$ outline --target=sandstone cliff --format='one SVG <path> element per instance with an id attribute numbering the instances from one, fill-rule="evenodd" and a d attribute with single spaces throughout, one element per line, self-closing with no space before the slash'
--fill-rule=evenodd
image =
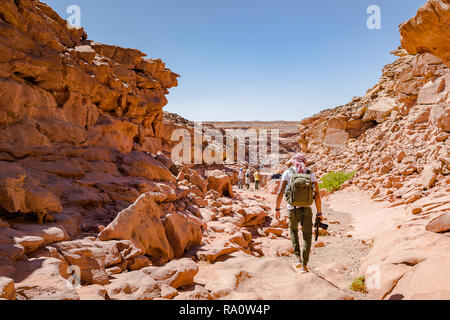
<path id="1" fill-rule="evenodd" d="M 83 282 L 104 284 L 109 282 L 104 269 L 112 266 L 116 272 L 149 264 L 148 256 L 156 262 L 164 262 L 183 255 L 184 251 L 202 242 L 202 225 L 198 208 L 194 208 L 187 196 L 195 185 L 186 180 L 177 182 L 176 176 L 182 168 L 175 166 L 162 152 L 163 108 L 167 102 L 168 89 L 177 85 L 177 75 L 169 70 L 161 60 L 146 59 L 145 54 L 137 50 L 102 44 L 89 40 L 83 29 L 71 28 L 46 4 L 33 0 L 14 1 L 6 0 L 0 3 L 0 268 L 0 275 L 23 279 L 22 274 L 31 267 L 28 256 L 48 245 L 86 236 L 94 236 L 103 229 L 102 242 L 93 241 L 69 243 L 52 248 L 56 261 L 48 261 L 52 265 L 68 264 L 81 266 Z M 114 219 L 120 221 L 128 216 L 129 229 L 121 233 L 122 225 L 105 227 Z M 149 213 L 145 225 L 139 219 L 142 209 Z M 140 233 L 132 229 L 133 222 L 145 237 L 152 231 L 150 238 L 142 238 Z M 117 215 L 140 197 L 134 207 Z M 202 187 L 206 182 L 199 176 L 196 183 Z M 198 176 L 185 167 L 186 176 Z M 63 289 L 52 298 L 57 298 L 66 295 Z M 30 297 L 25 288 L 21 298 Z M 99 252 L 109 258 L 97 258 Z M 43 292 L 38 290 L 33 294 L 40 296 Z M 182 237 L 176 232 L 185 229 Z M 50 281 L 54 287 L 59 281 Z M 206 192 L 199 189 L 198 194 Z"/>
<path id="2" fill-rule="evenodd" d="M 145 59 L 143 52 L 89 41 L 85 32 L 81 29 L 68 28 L 66 23 L 48 6 L 38 1 L 21 1 L 18 6 L 13 0 L 1 2 L 0 89 L 2 97 L 0 104 L 0 158 L 2 162 L 2 190 L 1 207 L 9 212 L 59 212 L 74 206 L 83 207 L 88 206 L 101 208 L 118 201 L 134 201 L 138 194 L 137 190 L 130 181 L 121 181 L 123 174 L 136 175 L 136 171 L 133 167 L 137 152 L 144 151 L 155 154 L 162 149 L 160 139 L 163 117 L 162 109 L 167 102 L 166 97 L 169 88 L 177 85 L 177 75 L 173 73 L 159 60 Z M 167 173 L 146 178 L 170 180 Z M 134 196 L 108 196 L 114 192 L 130 194 Z M 113 190 L 118 183 L 123 184 L 123 190 Z"/>
<path id="3" fill-rule="evenodd" d="M 347 105 L 324 111 L 314 117 L 303 120 L 300 129 L 302 150 L 308 153 L 315 168 L 320 174 L 334 170 L 354 171 L 358 174 L 355 180 L 356 185 L 364 189 L 373 191 L 373 195 L 397 203 L 411 203 L 435 190 L 448 190 L 449 156 L 450 106 L 450 71 L 439 58 L 427 53 L 413 55 L 409 54 L 402 48 L 393 52 L 401 58 L 385 67 L 380 82 L 362 98 L 356 98 Z M 434 185 L 440 187 L 433 190 Z"/>

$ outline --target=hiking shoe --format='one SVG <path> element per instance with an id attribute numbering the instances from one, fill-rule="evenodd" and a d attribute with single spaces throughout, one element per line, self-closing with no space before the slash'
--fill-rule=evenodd
<path id="1" fill-rule="evenodd" d="M 307 266 L 302 266 L 300 269 L 300 274 L 305 274 L 309 273 L 309 268 L 308 270 Z"/>
<path id="2" fill-rule="evenodd" d="M 299 263 L 295 263 L 291 266 L 295 269 L 293 270 L 297 270 L 297 271 L 301 269 L 303 267 L 301 262 L 297 262 Z"/>

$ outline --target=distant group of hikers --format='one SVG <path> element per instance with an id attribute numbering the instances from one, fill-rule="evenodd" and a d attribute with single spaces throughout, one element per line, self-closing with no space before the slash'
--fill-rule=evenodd
<path id="1" fill-rule="evenodd" d="M 259 188 L 261 180 L 261 174 L 259 170 L 255 170 L 257 171 L 253 172 L 249 169 L 245 169 L 243 168 L 239 170 L 238 181 L 238 186 L 241 191 L 245 187 L 250 190 L 250 186 L 252 182 L 252 177 L 255 186 L 255 190 L 259 190 Z"/>

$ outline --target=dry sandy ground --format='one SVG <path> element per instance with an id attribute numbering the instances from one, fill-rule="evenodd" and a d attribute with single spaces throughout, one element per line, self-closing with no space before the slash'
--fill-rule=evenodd
<path id="1" fill-rule="evenodd" d="M 450 195 L 444 193 L 424 198 L 414 204 L 433 209 L 426 209 L 420 214 L 412 214 L 405 205 L 393 207 L 391 203 L 383 201 L 374 201 L 370 199 L 370 195 L 355 188 L 349 188 L 328 197 L 327 202 L 336 210 L 350 212 L 352 216 L 352 234 L 354 238 L 360 239 L 370 243 L 370 250 L 367 255 L 361 259 L 361 272 L 373 279 L 377 285 L 371 292 L 377 299 L 445 299 L 450 299 L 450 233 L 438 233 L 426 231 L 426 227 L 430 220 L 449 210 L 450 206 Z"/>
<path id="2" fill-rule="evenodd" d="M 195 280 L 198 284 L 204 285 L 208 289 L 220 293 L 219 297 L 225 299 L 270 299 L 295 300 L 324 299 L 371 299 L 370 295 L 350 291 L 349 287 L 353 280 L 361 276 L 359 272 L 361 258 L 367 255 L 369 248 L 368 244 L 355 237 L 350 237 L 352 217 L 349 213 L 331 209 L 325 203 L 325 210 L 330 227 L 329 234 L 319 238 L 318 242 L 313 241 L 313 247 L 309 264 L 311 273 L 307 275 L 300 275 L 293 270 L 292 266 L 296 261 L 293 255 L 287 256 L 279 256 L 274 249 L 274 254 L 269 253 L 264 257 L 258 258 L 241 252 L 235 253 L 226 258 L 213 264 L 200 264 L 200 271 Z M 264 238 L 265 245 L 273 248 L 291 246 L 288 237 L 279 237 L 275 239 Z M 273 207 L 276 197 L 264 191 L 252 191 L 238 191 L 242 197 L 250 197 L 256 194 L 267 199 L 269 204 Z M 288 216 L 285 210 L 282 215 Z"/>
<path id="3" fill-rule="evenodd" d="M 195 280 L 207 288 L 219 292 L 217 297 L 225 299 L 275 299 L 294 300 L 323 299 L 391 299 L 450 299 L 450 237 L 449 233 L 441 234 L 424 231 L 429 218 L 408 214 L 404 206 L 393 207 L 387 202 L 370 200 L 370 195 L 356 189 L 349 188 L 325 198 L 324 211 L 330 225 L 329 234 L 320 238 L 318 243 L 314 242 L 310 262 L 311 273 L 307 275 L 300 275 L 292 270 L 292 264 L 296 261 L 292 255 L 280 255 L 278 250 L 267 251 L 270 253 L 261 258 L 250 256 L 240 252 L 233 254 L 226 259 L 212 264 L 202 264 Z M 358 293 L 348 290 L 352 281 L 363 275 L 377 286 L 368 294 Z M 292 247 L 285 233 L 283 237 L 264 238 L 264 245 L 269 248 Z M 272 208 L 276 197 L 265 192 L 245 191 L 239 193 L 244 197 L 250 197 L 255 194 L 266 198 Z M 434 200 L 442 203 L 442 198 Z M 319 243 L 323 244 L 319 247 L 315 247 Z"/>

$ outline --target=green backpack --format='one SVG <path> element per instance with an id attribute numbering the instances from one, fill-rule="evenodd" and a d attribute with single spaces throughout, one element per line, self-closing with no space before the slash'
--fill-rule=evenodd
<path id="1" fill-rule="evenodd" d="M 285 194 L 286 200 L 288 204 L 294 207 L 309 207 L 313 204 L 314 200 L 314 191 L 311 174 L 309 171 L 303 174 L 298 173 L 292 168 L 290 168 L 292 174 L 287 185 Z"/>

